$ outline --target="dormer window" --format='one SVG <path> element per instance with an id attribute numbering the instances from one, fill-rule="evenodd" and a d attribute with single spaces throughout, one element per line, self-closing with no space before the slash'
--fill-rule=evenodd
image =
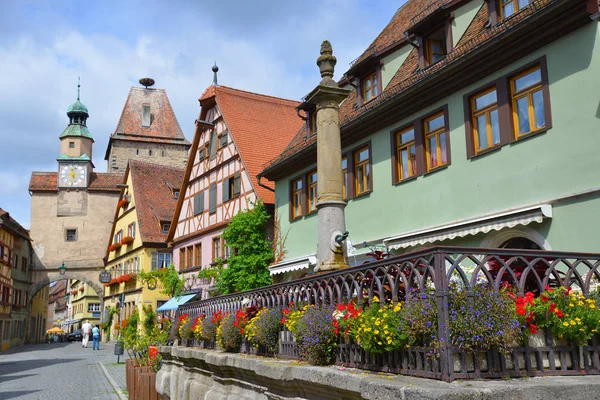
<path id="1" fill-rule="evenodd" d="M 162 222 L 161 225 L 161 231 L 163 234 L 167 234 L 169 232 L 170 228 L 170 222 Z"/>
<path id="2" fill-rule="evenodd" d="M 424 42 L 425 44 L 424 54 L 426 63 L 427 65 L 431 65 L 436 63 L 440 61 L 447 55 L 446 40 L 446 28 L 441 28 L 427 37 L 426 37 Z"/>
<path id="3" fill-rule="evenodd" d="M 174 197 L 174 199 L 177 200 L 179 198 L 180 190 L 175 190 L 173 191 Z"/>
<path id="4" fill-rule="evenodd" d="M 500 20 L 507 18 L 518 12 L 520 10 L 530 4 L 530 0 L 499 0 Z"/>
<path id="5" fill-rule="evenodd" d="M 150 127 L 151 123 L 151 112 L 150 105 L 143 105 L 142 118 L 142 126 L 145 127 Z"/>
<path id="6" fill-rule="evenodd" d="M 376 71 L 361 79 L 361 88 L 362 98 L 365 103 L 369 101 L 378 95 L 380 90 L 379 85 L 379 81 L 378 72 Z"/>

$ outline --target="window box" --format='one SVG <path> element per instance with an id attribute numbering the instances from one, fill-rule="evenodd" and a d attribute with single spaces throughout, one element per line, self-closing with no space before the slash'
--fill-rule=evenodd
<path id="1" fill-rule="evenodd" d="M 79 288 L 80 293 L 81 292 L 84 292 L 85 288 L 83 286 Z"/>
<path id="2" fill-rule="evenodd" d="M 122 246 L 122 244 L 118 242 L 114 243 L 109 246 L 109 251 L 113 252 L 114 250 L 115 252 L 118 251 Z"/>
<path id="3" fill-rule="evenodd" d="M 120 208 L 127 208 L 129 204 L 129 199 L 125 197 L 119 201 L 118 206 Z"/>
<path id="4" fill-rule="evenodd" d="M 130 236 L 125 236 L 121 241 L 121 245 L 128 245 L 133 243 L 134 242 L 134 238 Z"/>

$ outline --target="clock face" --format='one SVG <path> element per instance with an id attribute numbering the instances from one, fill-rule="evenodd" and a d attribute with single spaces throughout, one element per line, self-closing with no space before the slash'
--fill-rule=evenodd
<path id="1" fill-rule="evenodd" d="M 60 182 L 62 185 L 75 187 L 80 186 L 85 183 L 86 177 L 86 166 L 73 164 L 69 164 L 67 165 L 62 165 L 60 168 L 60 175 L 59 173 Z"/>

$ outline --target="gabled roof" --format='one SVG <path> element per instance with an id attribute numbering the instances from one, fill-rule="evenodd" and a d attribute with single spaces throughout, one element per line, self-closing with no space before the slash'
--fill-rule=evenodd
<path id="1" fill-rule="evenodd" d="M 200 98 L 204 114 L 207 109 L 206 105 L 216 102 L 253 184 L 255 190 L 265 203 L 274 204 L 274 192 L 258 185 L 257 176 L 266 162 L 280 154 L 299 129 L 305 123 L 297 116 L 296 107 L 301 103 L 294 101 L 245 91 L 222 86 L 209 86 Z M 260 182 L 272 188 L 272 184 L 268 182 Z M 193 164 L 194 154 L 190 152 L 190 159 Z"/>
<path id="2" fill-rule="evenodd" d="M 122 174 L 112 173 L 98 173 L 92 172 L 90 175 L 90 182 L 88 187 L 88 191 L 104 191 L 117 192 L 121 190 L 116 187 L 116 185 L 122 182 Z M 29 187 L 29 191 L 34 192 L 44 191 L 55 192 L 58 190 L 58 172 L 41 172 L 33 171 L 31 177 Z"/>
<path id="3" fill-rule="evenodd" d="M 131 174 L 132 191 L 135 201 L 135 210 L 142 242 L 149 242 L 153 243 L 166 242 L 167 234 L 161 231 L 161 222 L 171 222 L 176 204 L 171 185 L 181 186 L 183 179 L 184 169 L 134 160 L 130 160 L 124 179 L 127 180 L 127 173 Z"/>
<path id="4" fill-rule="evenodd" d="M 591 20 L 580 12 L 586 8 L 583 0 L 536 0 L 535 4 L 525 7 L 517 13 L 493 26 L 488 23 L 488 3 L 484 1 L 474 18 L 461 38 L 454 38 L 457 42 L 449 53 L 442 61 L 423 69 L 418 68 L 418 49 L 413 49 L 380 95 L 365 104 L 357 105 L 356 90 L 353 90 L 346 100 L 340 105 L 340 124 L 342 132 L 342 146 L 349 143 L 345 139 L 345 132 L 350 129 L 365 131 L 364 127 L 374 126 L 369 119 L 377 110 L 394 102 L 401 102 L 404 95 L 411 100 L 417 87 L 425 86 L 437 75 L 454 68 L 466 59 L 466 55 L 482 51 L 503 38 L 509 38 L 513 27 L 524 30 L 534 28 L 525 28 L 530 21 L 542 15 L 551 20 L 555 15 L 568 10 L 573 14 L 572 20 L 577 23 L 571 23 L 568 29 L 573 29 Z M 381 57 L 399 46 L 410 46 L 403 34 L 435 13 L 450 11 L 465 2 L 465 0 L 410 0 L 399 8 L 389 23 L 365 51 L 352 64 L 351 71 L 360 69 L 361 64 L 366 65 Z M 314 150 L 316 146 L 316 135 L 309 136 L 303 126 L 282 153 L 265 165 L 261 175 L 271 178 L 280 179 L 284 165 L 288 168 L 298 160 L 314 158 Z M 439 87 L 430 94 L 425 88 L 419 97 L 430 99 L 426 95 L 437 96 L 447 88 Z M 394 113 L 400 119 L 402 111 L 408 114 L 415 111 L 405 107 Z M 498 58 L 495 65 L 500 65 Z M 462 82 L 459 78 L 454 81 Z M 452 86 L 447 82 L 446 87 Z"/>
<path id="5" fill-rule="evenodd" d="M 0 209 L 0 227 L 1 227 L 9 231 L 13 234 L 21 237 L 26 240 L 31 240 L 29 235 L 29 231 L 20 225 L 15 219 L 11 217 L 9 213 L 1 208 Z"/>
<path id="6" fill-rule="evenodd" d="M 109 151 L 113 140 L 122 140 L 144 142 L 148 142 L 183 145 L 189 148 L 190 142 L 185 138 L 168 98 L 166 91 L 162 89 L 131 87 L 115 131 L 110 137 L 106 152 L 105 159 L 108 159 Z M 151 123 L 149 127 L 142 127 L 142 114 L 144 105 L 150 106 L 151 118 Z"/>

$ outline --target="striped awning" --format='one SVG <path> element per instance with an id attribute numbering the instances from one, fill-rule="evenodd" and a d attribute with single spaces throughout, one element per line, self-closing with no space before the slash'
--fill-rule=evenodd
<path id="1" fill-rule="evenodd" d="M 182 295 L 178 297 L 174 297 L 169 300 L 164 304 L 158 308 L 157 309 L 156 311 L 159 312 L 174 310 L 176 310 L 180 305 L 184 304 L 189 301 L 196 296 L 195 294 L 191 294 L 189 295 Z"/>
<path id="2" fill-rule="evenodd" d="M 445 225 L 407 233 L 383 239 L 383 243 L 390 249 L 399 249 L 412 247 L 429 243 L 433 243 L 480 233 L 487 233 L 493 230 L 499 231 L 504 228 L 510 228 L 520 225 L 527 225 L 534 222 L 541 223 L 543 219 L 552 217 L 552 206 L 548 204 L 541 205 L 514 210 L 469 220 L 465 220 Z"/>
<path id="3" fill-rule="evenodd" d="M 270 275 L 274 275 L 296 270 L 307 269 L 312 265 L 316 265 L 316 256 L 305 256 L 302 257 L 284 261 L 273 266 L 269 267 Z"/>

